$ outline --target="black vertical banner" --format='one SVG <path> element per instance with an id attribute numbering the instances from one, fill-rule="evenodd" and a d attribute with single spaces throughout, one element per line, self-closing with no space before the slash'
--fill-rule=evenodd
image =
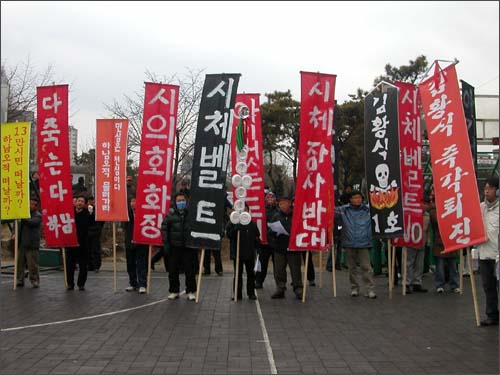
<path id="1" fill-rule="evenodd" d="M 365 126 L 364 133 L 365 145 L 364 150 L 367 187 L 372 221 L 372 233 L 374 238 L 394 238 L 403 236 L 404 222 L 402 201 L 398 121 L 398 90 L 395 86 L 382 82 L 365 98 L 364 107 L 364 122 Z"/>
<path id="2" fill-rule="evenodd" d="M 220 250 L 225 206 L 225 193 L 224 189 L 230 153 L 231 136 L 233 119 L 231 110 L 234 106 L 240 74 L 208 74 L 205 79 L 200 106 L 194 150 L 190 198 L 187 221 L 189 229 L 189 236 L 187 242 L 187 247 Z"/>
<path id="3" fill-rule="evenodd" d="M 472 156 L 473 157 L 474 169 L 477 175 L 477 149 L 476 126 L 475 99 L 475 90 L 473 86 L 460 79 L 462 87 L 462 100 L 468 133 Z"/>

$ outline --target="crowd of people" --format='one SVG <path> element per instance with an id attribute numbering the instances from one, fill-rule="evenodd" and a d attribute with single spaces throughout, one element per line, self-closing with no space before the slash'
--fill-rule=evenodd
<path id="1" fill-rule="evenodd" d="M 221 231 L 230 240 L 230 256 L 236 270 L 236 247 L 239 238 L 239 258 L 237 299 L 241 301 L 243 286 L 242 273 L 246 272 L 246 294 L 251 301 L 257 298 L 255 291 L 263 288 L 268 272 L 269 262 L 272 261 L 274 273 L 274 291 L 271 296 L 272 300 L 285 298 L 287 287 L 287 265 L 290 271 L 292 291 L 298 300 L 302 298 L 303 286 L 301 266 L 305 252 L 288 252 L 293 212 L 294 197 L 290 196 L 277 197 L 267 189 L 265 196 L 268 244 L 261 243 L 259 229 L 253 220 L 247 225 L 231 223 L 225 218 Z M 189 208 L 189 188 L 187 183 L 181 181 L 181 187 L 173 198 L 171 206 L 161 225 L 164 246 L 157 251 L 152 263 L 148 265 L 148 245 L 135 244 L 132 239 L 136 201 L 132 177 L 127 177 L 127 189 L 130 220 L 125 223 L 125 245 L 129 285 L 125 290 L 142 294 L 147 292 L 147 266 L 154 267 L 154 263 L 163 257 L 169 281 L 169 300 L 179 299 L 181 289 L 179 275 L 185 274 L 185 291 L 189 300 L 196 300 L 196 272 L 199 266 L 198 250 L 185 247 L 190 230 L 186 219 Z M 341 266 L 341 252 L 345 254 L 352 297 L 359 297 L 362 289 L 358 280 L 358 264 L 361 271 L 361 276 L 365 296 L 370 299 L 376 298 L 376 288 L 370 255 L 374 242 L 372 238 L 370 210 L 361 192 L 348 186 L 339 198 L 335 211 L 336 244 L 327 264 L 327 269 L 332 270 L 332 256 L 336 259 L 336 268 Z M 450 292 L 459 293 L 457 252 L 443 253 L 444 247 L 440 235 L 432 191 L 421 200 L 424 213 L 424 246 L 420 248 L 407 248 L 407 278 L 400 283 L 406 283 L 407 293 L 424 293 L 428 291 L 422 284 L 426 248 L 431 247 L 435 262 L 434 285 L 436 293 L 444 293 L 448 282 Z M 89 196 L 82 177 L 73 187 L 76 230 L 79 246 L 66 248 L 66 266 L 67 290 L 75 289 L 74 276 L 77 264 L 79 272 L 76 285 L 80 291 L 85 290 L 88 270 L 98 271 L 101 265 L 101 253 L 100 240 L 103 223 L 96 222 L 93 197 Z M 476 246 L 479 257 L 479 270 L 486 299 L 486 318 L 480 322 L 482 326 L 499 325 L 498 294 L 499 183 L 498 177 L 487 178 L 484 188 L 484 199 L 481 206 L 487 241 Z M 32 287 L 38 288 L 40 284 L 38 265 L 38 252 L 40 245 L 41 224 L 40 201 L 37 189 L 37 176 L 33 174 L 30 206 L 31 217 L 20 221 L 17 286 L 24 286 L 26 266 Z M 222 276 L 222 264 L 220 251 L 212 251 L 215 261 L 215 272 Z M 314 266 L 311 260 L 306 271 L 309 285 L 314 285 Z M 210 254 L 204 261 L 205 274 L 210 274 Z M 279 222 L 284 230 L 275 232 L 270 224 Z M 226 198 L 226 206 L 228 213 L 232 206 Z"/>

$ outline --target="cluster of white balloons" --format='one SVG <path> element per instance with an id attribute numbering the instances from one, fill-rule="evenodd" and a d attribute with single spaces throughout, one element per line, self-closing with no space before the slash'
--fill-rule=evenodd
<path id="1" fill-rule="evenodd" d="M 232 177 L 232 184 L 235 189 L 235 195 L 233 207 L 234 211 L 230 214 L 230 221 L 234 224 L 240 223 L 243 225 L 248 225 L 251 221 L 251 214 L 245 211 L 245 202 L 247 195 L 247 190 L 252 184 L 252 177 L 247 173 L 248 163 L 247 165 L 248 150 L 248 146 L 246 145 L 239 151 L 237 151 L 237 162 L 235 168 L 235 173 Z M 244 105 L 240 108 L 239 115 L 241 119 L 245 119 L 249 117 L 249 111 L 247 106 Z"/>

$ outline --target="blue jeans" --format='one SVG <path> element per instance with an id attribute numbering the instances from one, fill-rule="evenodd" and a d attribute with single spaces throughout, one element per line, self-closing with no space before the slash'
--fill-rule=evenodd
<path id="1" fill-rule="evenodd" d="M 436 257 L 435 285 L 436 289 L 439 288 L 444 288 L 446 283 L 445 276 L 445 264 L 447 265 L 449 272 L 449 285 L 452 290 L 459 287 L 459 278 L 457 266 L 455 257 L 452 258 Z"/>

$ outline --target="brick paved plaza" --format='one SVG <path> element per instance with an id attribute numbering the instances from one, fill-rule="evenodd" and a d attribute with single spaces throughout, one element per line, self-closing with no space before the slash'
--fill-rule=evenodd
<path id="1" fill-rule="evenodd" d="M 350 298 L 346 270 L 337 271 L 338 297 L 332 298 L 331 273 L 323 272 L 323 287 L 319 288 L 317 272 L 317 287 L 309 287 L 305 305 L 295 298 L 289 288 L 285 300 L 272 300 L 270 296 L 274 289 L 272 273 L 258 294 L 258 303 L 245 299 L 237 303 L 231 302 L 232 267 L 226 263 L 224 276 L 203 276 L 199 303 L 189 302 L 184 294 L 176 301 L 167 301 L 168 280 L 164 271 L 153 272 L 151 295 L 124 292 L 128 278 L 123 270 L 118 273 L 118 293 L 113 292 L 113 274 L 108 263 L 104 271 L 89 274 L 85 292 L 64 290 L 62 272 L 43 272 L 39 290 L 26 287 L 13 291 L 10 275 L 3 274 L 1 281 L 1 341 L 0 374 L 248 374 L 462 374 L 499 374 L 498 327 L 475 327 L 469 278 L 464 279 L 465 291 L 462 296 L 450 293 L 439 295 L 433 291 L 431 275 L 424 275 L 424 285 L 430 289 L 430 293 L 401 296 L 401 288 L 396 288 L 392 302 L 387 297 L 387 277 L 376 277 L 378 299 Z M 480 310 L 484 310 L 483 293 L 477 276 Z"/>

